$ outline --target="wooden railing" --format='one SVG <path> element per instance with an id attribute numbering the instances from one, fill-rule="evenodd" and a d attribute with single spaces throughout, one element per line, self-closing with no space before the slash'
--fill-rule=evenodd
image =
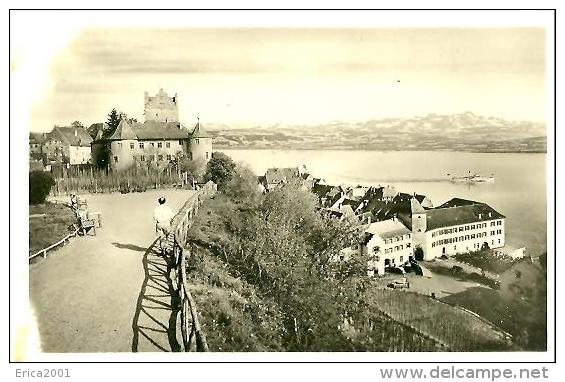
<path id="1" fill-rule="evenodd" d="M 76 236 L 80 228 L 81 227 L 74 229 L 74 231 L 67 235 L 59 241 L 31 255 L 29 255 L 29 260 L 30 260 L 40 255 L 45 258 L 47 256 L 47 252 L 61 245 L 67 244 L 70 238 Z"/>
<path id="2" fill-rule="evenodd" d="M 187 352 L 193 349 L 200 352 L 208 351 L 208 347 L 205 335 L 201 327 L 198 317 L 198 313 L 195 301 L 192 297 L 187 279 L 186 270 L 186 263 L 191 254 L 190 247 L 187 238 L 188 231 L 201 204 L 208 198 L 216 192 L 216 185 L 212 182 L 208 182 L 192 196 L 187 201 L 174 218 L 172 223 L 173 243 L 172 251 L 174 256 L 176 267 L 177 286 L 181 305 L 181 329 L 184 351 Z"/>
<path id="3" fill-rule="evenodd" d="M 81 227 L 77 227 L 74 231 L 70 233 L 57 242 L 30 255 L 29 256 L 29 261 L 41 255 L 44 259 L 47 255 L 47 252 L 56 248 L 61 245 L 67 244 L 70 240 L 70 238 L 76 236 Z M 56 200 L 52 200 L 51 203 L 58 204 L 62 204 L 72 209 L 76 214 L 76 211 L 70 203 L 65 202 Z"/>

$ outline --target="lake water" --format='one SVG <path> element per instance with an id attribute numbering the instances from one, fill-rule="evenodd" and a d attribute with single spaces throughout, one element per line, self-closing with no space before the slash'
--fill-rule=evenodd
<path id="1" fill-rule="evenodd" d="M 506 216 L 506 232 L 507 244 L 515 246 L 526 246 L 529 253 L 540 253 L 546 250 L 547 236 L 546 165 L 547 154 L 482 153 L 454 152 L 427 152 L 401 151 L 387 152 L 330 150 L 221 150 L 238 162 L 245 162 L 258 174 L 263 174 L 268 167 L 287 167 L 305 165 L 310 173 L 317 177 L 325 179 L 329 184 L 394 185 L 400 191 L 410 193 L 416 192 L 427 195 L 436 206 L 452 198 L 456 197 L 485 202 Z M 495 174 L 497 180 L 493 183 L 459 184 L 448 181 L 446 174 L 465 175 L 470 171 L 485 175 Z"/>

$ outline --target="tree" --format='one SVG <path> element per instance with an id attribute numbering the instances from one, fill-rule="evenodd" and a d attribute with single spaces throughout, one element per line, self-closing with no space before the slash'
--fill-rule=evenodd
<path id="1" fill-rule="evenodd" d="M 108 144 L 103 143 L 98 145 L 95 149 L 93 145 L 93 150 L 95 165 L 100 169 L 107 169 L 110 162 L 111 154 L 111 150 Z"/>
<path id="2" fill-rule="evenodd" d="M 108 117 L 107 121 L 108 127 L 106 131 L 105 131 L 103 135 L 104 137 L 108 137 L 112 135 L 115 131 L 119 124 L 122 118 L 123 113 L 118 112 L 114 107 L 108 115 Z"/>
<path id="3" fill-rule="evenodd" d="M 55 183 L 51 174 L 40 170 L 36 171 L 29 172 L 29 204 L 38 204 L 44 202 L 52 187 Z"/>
<path id="4" fill-rule="evenodd" d="M 211 160 L 207 163 L 206 170 L 204 176 L 204 181 L 212 181 L 217 184 L 219 190 L 223 190 L 235 174 L 236 164 L 230 157 L 225 154 L 221 152 L 213 152 Z"/>
<path id="5" fill-rule="evenodd" d="M 238 178 L 248 172 L 239 168 L 224 188 L 224 192 L 234 200 L 235 206 L 223 209 L 228 243 L 224 244 L 226 260 L 234 267 L 235 273 L 242 275 L 246 281 L 255 285 L 267 296 L 273 299 L 283 310 L 287 330 L 286 349 L 296 351 L 345 350 L 355 350 L 351 341 L 337 329 L 343 324 L 344 317 L 356 317 L 362 287 L 362 276 L 366 269 L 366 261 L 353 260 L 339 266 L 330 260 L 353 240 L 351 229 L 336 220 L 324 217 L 318 211 L 317 199 L 313 194 L 294 185 L 288 184 L 263 196 L 259 195 L 260 203 L 242 205 L 235 191 L 242 190 L 244 194 L 251 183 Z M 354 264 L 360 264 L 355 274 Z"/>
<path id="6" fill-rule="evenodd" d="M 179 150 L 175 156 L 175 164 L 180 172 L 188 173 L 190 178 L 194 179 L 196 181 L 200 181 L 204 173 L 206 166 L 204 160 L 200 158 L 193 160 L 189 159 L 185 152 Z"/>
<path id="7" fill-rule="evenodd" d="M 231 180 L 227 183 L 224 191 L 228 196 L 234 200 L 239 200 L 248 202 L 257 200 L 260 194 L 259 190 L 257 177 L 250 168 L 241 164 L 238 164 Z"/>
<path id="8" fill-rule="evenodd" d="M 78 120 L 71 123 L 71 127 L 78 128 L 84 128 L 83 124 L 79 121 Z"/>

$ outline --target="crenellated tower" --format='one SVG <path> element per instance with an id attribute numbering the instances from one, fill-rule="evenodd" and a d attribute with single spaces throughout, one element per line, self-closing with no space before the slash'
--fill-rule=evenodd
<path id="1" fill-rule="evenodd" d="M 155 96 L 149 96 L 149 94 L 146 90 L 144 97 L 145 106 L 144 111 L 145 121 L 170 122 L 179 122 L 178 105 L 178 97 L 176 93 L 173 97 L 169 97 L 167 93 L 161 88 Z"/>

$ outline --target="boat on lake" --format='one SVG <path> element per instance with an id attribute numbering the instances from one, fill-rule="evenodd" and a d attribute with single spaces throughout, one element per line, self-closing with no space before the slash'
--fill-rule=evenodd
<path id="1" fill-rule="evenodd" d="M 489 176 L 485 176 L 478 174 L 469 172 L 469 174 L 464 176 L 452 176 L 451 174 L 447 174 L 451 182 L 460 183 L 480 183 L 487 182 L 491 183 L 495 181 L 495 177 L 493 173 Z"/>

